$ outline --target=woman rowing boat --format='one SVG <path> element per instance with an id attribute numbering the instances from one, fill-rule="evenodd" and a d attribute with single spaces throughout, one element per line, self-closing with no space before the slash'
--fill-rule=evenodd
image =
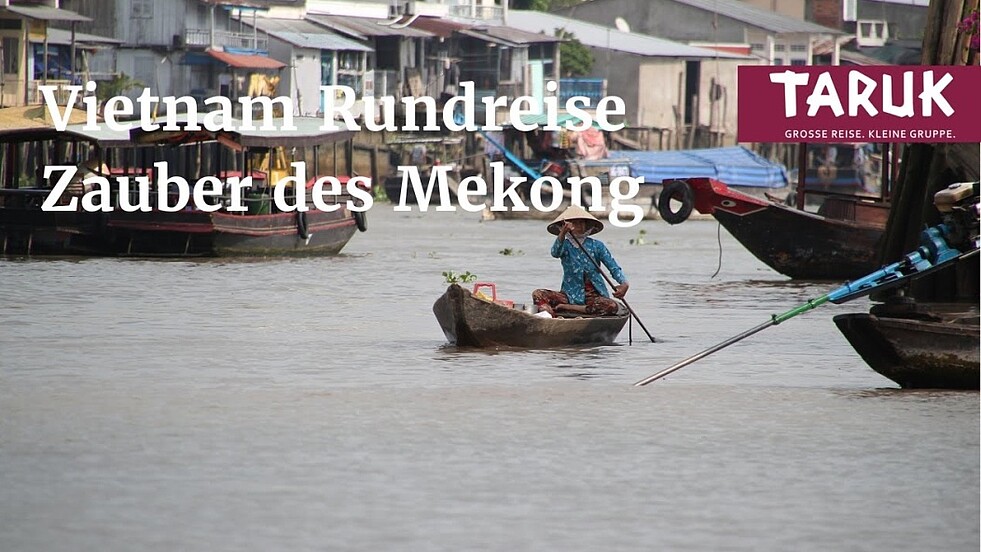
<path id="1" fill-rule="evenodd" d="M 629 285 L 622 270 L 604 243 L 589 236 L 603 230 L 603 224 L 580 206 L 570 206 L 546 228 L 549 232 L 558 235 L 551 249 L 551 255 L 562 260 L 563 276 L 561 291 L 538 289 L 532 293 L 532 299 L 539 309 L 553 315 L 558 311 L 572 312 L 595 315 L 612 315 L 617 313 L 620 305 L 611 298 L 597 263 L 605 265 L 618 285 L 614 288 L 613 297 L 623 298 L 627 292 Z"/>

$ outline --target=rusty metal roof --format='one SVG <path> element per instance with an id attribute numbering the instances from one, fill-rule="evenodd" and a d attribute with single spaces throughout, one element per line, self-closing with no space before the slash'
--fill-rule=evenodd
<path id="1" fill-rule="evenodd" d="M 444 19 L 433 17 L 417 17 L 413 19 L 408 19 L 410 27 L 426 31 L 440 37 L 447 38 L 457 31 L 470 29 L 474 26 Z"/>

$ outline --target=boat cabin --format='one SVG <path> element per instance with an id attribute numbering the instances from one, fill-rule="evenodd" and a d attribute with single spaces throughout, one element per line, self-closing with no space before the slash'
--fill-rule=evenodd
<path id="1" fill-rule="evenodd" d="M 247 255 L 330 254 L 338 252 L 358 228 L 366 228 L 363 212 L 356 212 L 359 205 L 348 203 L 329 212 L 311 207 L 309 213 L 277 209 L 273 186 L 292 171 L 291 164 L 312 155 L 312 167 L 303 180 L 309 187 L 319 175 L 320 148 L 351 140 L 351 131 L 320 131 L 321 120 L 296 118 L 295 130 L 218 132 L 194 131 L 86 131 L 83 125 L 70 125 L 63 133 L 47 127 L 0 131 L 0 240 L 3 254 L 76 254 L 181 256 L 239 254 Z M 160 193 L 156 180 L 163 176 L 153 173 L 165 163 L 168 175 L 179 176 L 190 183 L 212 176 L 219 179 L 221 192 L 206 209 L 186 199 L 179 212 L 152 203 L 165 196 L 167 207 L 179 205 L 179 195 L 169 183 L 167 192 Z M 109 207 L 104 210 L 86 209 L 85 196 L 96 186 L 81 181 L 92 173 L 107 178 Z M 230 183 L 252 178 L 243 191 L 245 208 L 234 209 Z M 58 190 L 60 173 L 44 170 L 49 166 L 67 167 L 74 172 L 72 183 Z M 297 191 L 307 191 L 292 185 L 285 195 L 286 204 L 296 204 Z M 336 194 L 332 200 L 341 203 L 350 202 L 350 194 Z M 48 198 L 55 190 L 60 194 L 54 199 Z M 135 184 L 143 179 L 146 190 Z"/>

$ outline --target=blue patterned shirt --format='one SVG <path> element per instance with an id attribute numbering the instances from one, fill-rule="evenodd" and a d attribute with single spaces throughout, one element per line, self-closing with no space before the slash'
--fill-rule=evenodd
<path id="1" fill-rule="evenodd" d="M 551 256 L 561 259 L 564 274 L 561 289 L 567 296 L 571 304 L 585 305 L 585 293 L 584 276 L 589 279 L 598 292 L 605 297 L 610 297 L 603 276 L 594 264 L 574 242 L 568 234 L 565 240 L 556 239 L 551 249 Z M 611 254 L 606 246 L 601 241 L 587 237 L 581 241 L 584 248 L 596 262 L 607 267 L 612 275 L 613 280 L 620 284 L 625 283 L 626 279 L 621 268 Z"/>

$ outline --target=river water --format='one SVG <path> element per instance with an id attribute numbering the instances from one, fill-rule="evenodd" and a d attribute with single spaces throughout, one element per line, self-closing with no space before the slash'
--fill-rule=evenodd
<path id="1" fill-rule="evenodd" d="M 657 220 L 601 233 L 633 284 L 627 299 L 660 342 L 651 345 L 635 323 L 631 346 L 625 329 L 616 346 L 548 351 L 479 351 L 448 348 L 430 309 L 444 287 L 442 271 L 471 272 L 498 285 L 499 295 L 525 303 L 532 288 L 559 285 L 560 264 L 547 254 L 552 240 L 538 221 L 483 221 L 468 213 L 396 213 L 382 203 L 369 213 L 369 232 L 356 235 L 341 257 L 275 260 L 5 259 L 0 269 L 0 551 L 260 550 L 977 550 L 979 541 L 979 413 L 977 392 L 905 392 L 864 365 L 830 321 L 836 313 L 867 310 L 867 304 L 828 305 L 749 338 L 641 389 L 631 383 L 829 290 L 832 284 L 791 282 L 759 262 L 721 231 L 721 269 L 715 221 L 690 221 L 673 227 Z"/>

